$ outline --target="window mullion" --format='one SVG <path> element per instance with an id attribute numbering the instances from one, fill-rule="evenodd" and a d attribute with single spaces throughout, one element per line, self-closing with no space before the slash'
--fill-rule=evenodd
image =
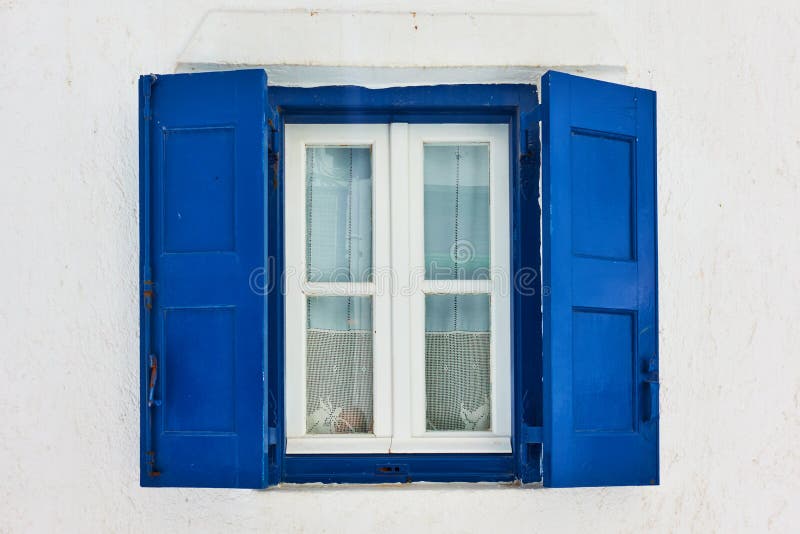
<path id="1" fill-rule="evenodd" d="M 411 354 L 418 349 L 414 344 L 411 325 L 412 315 L 412 296 L 409 291 L 412 286 L 411 240 L 422 231 L 421 218 L 411 217 L 410 208 L 412 186 L 410 182 L 409 161 L 409 125 L 405 123 L 391 123 L 390 128 L 391 196 L 391 260 L 392 280 L 397 283 L 391 287 L 393 316 L 392 321 L 392 381 L 393 441 L 411 438 Z"/>

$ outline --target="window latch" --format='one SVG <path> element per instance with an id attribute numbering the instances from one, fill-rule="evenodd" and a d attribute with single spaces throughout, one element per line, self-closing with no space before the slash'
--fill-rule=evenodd
<path id="1" fill-rule="evenodd" d="M 147 456 L 146 463 L 149 477 L 157 477 L 161 474 L 157 469 L 155 465 L 156 461 L 155 452 L 153 445 L 152 428 L 152 422 L 153 418 L 151 412 L 152 407 L 161 406 L 161 401 L 154 399 L 155 386 L 158 374 L 158 364 L 157 357 L 153 354 L 149 354 L 149 364 L 150 374 L 148 388 L 148 394 L 147 427 L 148 431 L 147 436 Z"/>
<path id="2" fill-rule="evenodd" d="M 148 407 L 160 406 L 162 401 L 154 399 L 155 387 L 158 375 L 158 362 L 156 356 L 151 353 L 149 360 L 150 375 L 148 389 Z"/>

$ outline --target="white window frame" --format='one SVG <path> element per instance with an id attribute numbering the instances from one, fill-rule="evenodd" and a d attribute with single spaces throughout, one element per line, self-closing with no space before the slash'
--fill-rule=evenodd
<path id="1" fill-rule="evenodd" d="M 286 266 L 285 331 L 286 339 L 285 370 L 287 454 L 338 453 L 384 453 L 389 450 L 392 432 L 391 335 L 391 291 L 385 288 L 376 291 L 384 277 L 390 272 L 390 251 L 389 218 L 378 215 L 389 212 L 389 149 L 388 126 L 384 124 L 325 124 L 321 125 L 287 124 L 285 130 L 285 205 L 294 208 L 285 210 L 285 261 Z M 306 434 L 306 352 L 307 296 L 371 296 L 373 318 L 373 434 Z M 305 147 L 321 145 L 371 146 L 372 150 L 372 251 L 373 281 L 357 283 L 308 283 L 306 272 L 306 168 Z"/>
<path id="2" fill-rule="evenodd" d="M 286 410 L 287 454 L 408 453 L 511 453 L 511 402 L 509 175 L 509 137 L 507 124 L 287 124 L 285 132 L 285 205 L 294 208 L 285 210 L 286 300 Z M 306 434 L 305 298 L 310 295 L 371 295 L 373 299 L 373 434 Z M 319 145 L 372 145 L 373 185 L 373 283 L 307 283 L 305 271 L 305 147 Z M 491 265 L 490 280 L 424 281 L 424 195 L 423 148 L 425 143 L 488 143 L 490 158 L 490 183 Z M 432 432 L 425 429 L 425 294 L 451 294 L 456 293 L 491 293 L 491 430 Z"/>
<path id="3" fill-rule="evenodd" d="M 407 159 L 407 170 L 392 168 L 393 176 L 407 176 L 409 180 L 392 180 L 393 236 L 401 240 L 403 231 L 410 239 L 393 248 L 393 266 L 407 266 L 408 271 L 397 274 L 410 290 L 395 295 L 393 301 L 394 311 L 393 328 L 402 332 L 396 339 L 393 353 L 395 373 L 406 371 L 408 378 L 402 382 L 410 387 L 395 387 L 395 407 L 409 407 L 401 418 L 395 409 L 395 430 L 392 442 L 392 453 L 511 453 L 511 411 L 510 293 L 509 288 L 510 259 L 509 204 L 509 137 L 507 124 L 392 124 L 391 135 L 393 161 Z M 491 295 L 490 335 L 491 427 L 489 431 L 426 431 L 425 373 L 425 294 L 482 293 Z M 424 147 L 425 143 L 438 144 L 489 144 L 490 195 L 490 242 L 491 260 L 489 280 L 424 280 L 425 266 L 424 239 Z"/>

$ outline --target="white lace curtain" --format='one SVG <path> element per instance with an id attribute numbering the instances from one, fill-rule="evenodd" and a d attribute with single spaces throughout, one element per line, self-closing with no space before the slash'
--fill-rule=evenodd
<path id="1" fill-rule="evenodd" d="M 372 303 L 370 297 L 329 296 L 308 298 L 307 369 L 307 429 L 309 433 L 371 432 L 372 426 Z M 364 282 L 372 279 L 372 204 L 371 153 L 369 147 L 308 147 L 306 154 L 307 269 L 310 282 Z M 490 266 L 489 157 L 487 145 L 431 145 L 425 147 L 425 266 L 427 279 L 487 279 Z M 427 295 L 426 300 L 426 407 L 429 430 L 487 430 L 490 425 L 489 400 L 490 392 L 489 357 L 490 299 L 488 295 Z"/>

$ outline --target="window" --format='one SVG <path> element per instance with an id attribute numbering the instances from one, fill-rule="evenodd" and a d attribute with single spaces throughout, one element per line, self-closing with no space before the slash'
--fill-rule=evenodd
<path id="1" fill-rule="evenodd" d="M 286 415 L 287 453 L 511 453 L 511 405 L 508 194 L 508 126 L 504 124 L 287 124 L 285 128 L 286 205 L 305 207 L 286 215 Z"/>
<path id="2" fill-rule="evenodd" d="M 263 488 L 280 482 L 543 481 L 546 486 L 657 484 L 658 480 L 658 367 L 655 196 L 655 94 L 649 91 L 552 72 L 543 76 L 541 104 L 535 86 L 479 85 L 369 89 L 354 87 L 285 88 L 269 86 L 263 70 L 143 76 L 140 80 L 141 485 Z"/>

